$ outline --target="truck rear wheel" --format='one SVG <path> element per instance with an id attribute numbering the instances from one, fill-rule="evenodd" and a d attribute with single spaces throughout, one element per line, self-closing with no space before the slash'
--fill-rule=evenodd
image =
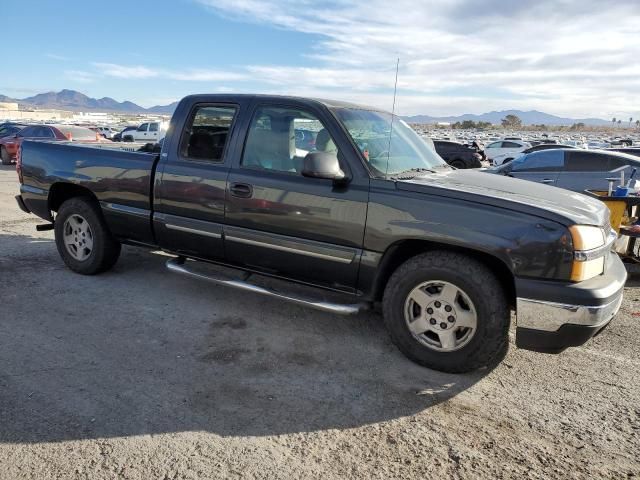
<path id="1" fill-rule="evenodd" d="M 66 265 L 72 270 L 80 274 L 93 275 L 110 269 L 117 262 L 121 249 L 120 243 L 114 239 L 109 230 L 96 203 L 87 197 L 75 197 L 64 202 L 61 206 L 55 219 L 55 238 L 58 251 Z"/>
<path id="2" fill-rule="evenodd" d="M 383 299 L 384 322 L 394 343 L 408 358 L 424 366 L 446 372 L 461 373 L 492 365 L 502 360 L 507 351 L 510 310 L 505 292 L 497 278 L 487 267 L 468 256 L 452 252 L 436 251 L 419 255 L 408 260 L 393 273 L 386 286 Z"/>

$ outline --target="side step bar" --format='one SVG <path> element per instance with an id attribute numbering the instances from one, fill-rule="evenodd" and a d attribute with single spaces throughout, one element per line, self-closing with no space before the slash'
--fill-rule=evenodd
<path id="1" fill-rule="evenodd" d="M 299 296 L 292 296 L 288 295 L 240 280 L 236 280 L 208 275 L 190 270 L 187 265 L 184 257 L 171 258 L 166 263 L 167 269 L 172 272 L 207 281 L 220 285 L 231 287 L 241 290 L 261 294 L 289 302 L 323 311 L 341 315 L 351 315 L 370 308 L 367 303 L 351 304 L 339 304 L 316 300 Z"/>

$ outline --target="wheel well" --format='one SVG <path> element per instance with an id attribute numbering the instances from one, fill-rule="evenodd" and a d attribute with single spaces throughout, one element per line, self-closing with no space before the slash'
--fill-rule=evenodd
<path id="1" fill-rule="evenodd" d="M 57 212 L 62 203 L 71 198 L 76 197 L 88 197 L 92 199 L 97 203 L 98 201 L 93 192 L 86 188 L 75 184 L 67 183 L 56 183 L 51 187 L 48 198 L 49 210 Z"/>
<path id="2" fill-rule="evenodd" d="M 374 286 L 373 297 L 375 301 L 381 300 L 387 281 L 396 269 L 411 257 L 428 251 L 443 250 L 455 252 L 467 255 L 477 260 L 486 266 L 496 275 L 506 292 L 511 306 L 515 308 L 516 298 L 514 277 L 508 266 L 501 260 L 487 253 L 471 249 L 421 240 L 406 240 L 394 244 L 387 249 L 380 264 Z"/>

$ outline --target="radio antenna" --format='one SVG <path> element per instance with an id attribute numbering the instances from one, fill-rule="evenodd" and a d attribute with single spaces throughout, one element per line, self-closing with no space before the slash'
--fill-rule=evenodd
<path id="1" fill-rule="evenodd" d="M 392 110 L 392 114 L 390 128 L 388 147 L 387 154 L 387 161 L 385 174 L 385 178 L 388 178 L 388 173 L 390 158 L 393 127 L 395 113 L 395 109 L 397 89 L 398 76 L 399 62 L 399 56 L 397 59 L 395 77 L 394 90 Z"/>

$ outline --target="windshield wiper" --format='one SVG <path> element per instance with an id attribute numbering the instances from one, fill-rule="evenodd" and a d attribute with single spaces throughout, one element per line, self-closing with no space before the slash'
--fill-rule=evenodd
<path id="1" fill-rule="evenodd" d="M 427 168 L 417 167 L 419 168 L 413 168 L 396 173 L 389 177 L 393 180 L 404 179 L 410 179 L 414 178 L 418 176 L 417 174 L 424 173 L 437 173 L 435 170 Z M 411 175 L 414 174 L 416 175 Z"/>

